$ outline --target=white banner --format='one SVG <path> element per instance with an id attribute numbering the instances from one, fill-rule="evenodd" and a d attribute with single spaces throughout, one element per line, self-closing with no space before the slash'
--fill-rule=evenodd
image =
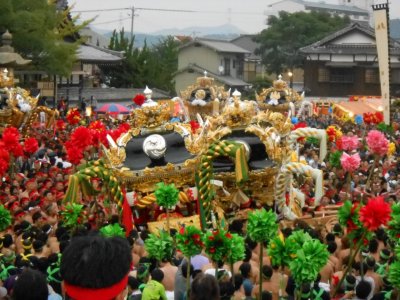
<path id="1" fill-rule="evenodd" d="M 387 10 L 387 5 L 385 4 L 373 5 L 374 13 L 375 29 L 377 52 L 378 56 L 381 92 L 383 108 L 384 118 L 384 122 L 389 125 L 390 121 L 390 93 L 389 70 L 389 46 L 388 33 Z"/>

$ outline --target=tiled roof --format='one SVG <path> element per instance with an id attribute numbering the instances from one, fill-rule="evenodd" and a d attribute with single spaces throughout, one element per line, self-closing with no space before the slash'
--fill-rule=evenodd
<path id="1" fill-rule="evenodd" d="M 80 45 L 78 49 L 78 51 L 77 56 L 79 60 L 83 62 L 94 63 L 115 63 L 120 62 L 123 58 L 123 52 L 114 51 L 107 49 L 91 45 Z"/>
<path id="2" fill-rule="evenodd" d="M 230 76 L 228 76 L 218 75 L 202 67 L 195 64 L 189 64 L 189 65 L 176 72 L 175 74 L 179 74 L 184 72 L 188 70 L 190 70 L 202 75 L 204 74 L 204 71 L 207 71 L 208 76 L 214 78 L 218 81 L 229 86 L 234 87 L 243 86 L 247 86 L 250 84 L 240 79 Z"/>
<path id="3" fill-rule="evenodd" d="M 249 51 L 242 48 L 228 41 L 221 40 L 205 39 L 201 38 L 197 38 L 191 42 L 187 43 L 186 44 L 181 46 L 180 49 L 182 49 L 193 45 L 197 43 L 198 43 L 206 47 L 216 50 L 217 52 L 232 53 L 241 53 L 246 54 L 250 53 Z"/>
<path id="4" fill-rule="evenodd" d="M 311 1 L 297 0 L 290 0 L 293 2 L 303 5 L 308 9 L 327 10 L 331 10 L 340 11 L 345 13 L 349 13 L 363 15 L 368 15 L 368 11 L 355 6 L 340 5 L 334 4 L 325 3 L 324 1 L 315 2 Z M 267 6 L 272 7 L 276 4 L 280 3 L 288 0 L 281 0 L 283 1 L 278 1 Z"/>
<path id="5" fill-rule="evenodd" d="M 340 37 L 351 31 L 357 30 L 375 39 L 375 33 L 372 27 L 362 25 L 358 23 L 352 23 L 344 28 L 327 36 L 324 38 L 308 46 L 301 48 L 300 51 L 306 54 L 318 53 L 325 54 L 376 54 L 376 45 L 356 44 L 332 44 L 331 42 Z M 400 45 L 393 40 L 390 41 L 391 54 L 400 54 Z"/>

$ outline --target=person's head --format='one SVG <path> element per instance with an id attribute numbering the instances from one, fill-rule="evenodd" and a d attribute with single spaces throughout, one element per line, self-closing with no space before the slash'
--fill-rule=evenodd
<path id="1" fill-rule="evenodd" d="M 330 254 L 334 254 L 337 248 L 337 246 L 336 242 L 329 242 L 327 246 L 327 250 L 328 250 Z"/>
<path id="2" fill-rule="evenodd" d="M 48 300 L 48 289 L 47 285 L 46 278 L 41 272 L 27 268 L 19 275 L 14 287 L 13 292 L 13 300 Z"/>
<path id="3" fill-rule="evenodd" d="M 251 275 L 251 264 L 247 262 L 244 262 L 240 265 L 239 270 L 240 272 L 244 278 L 249 278 Z"/>
<path id="4" fill-rule="evenodd" d="M 261 300 L 272 300 L 272 296 L 271 292 L 267 291 L 262 291 L 261 298 Z"/>
<path id="5" fill-rule="evenodd" d="M 235 291 L 233 283 L 230 281 L 219 281 L 220 297 L 221 300 L 230 300 L 233 295 Z"/>
<path id="6" fill-rule="evenodd" d="M 139 283 L 138 279 L 132 276 L 129 276 L 128 279 L 128 288 L 130 293 L 139 289 L 140 281 Z"/>
<path id="7" fill-rule="evenodd" d="M 164 274 L 163 271 L 157 268 L 155 269 L 151 272 L 151 279 L 161 283 L 164 278 Z"/>
<path id="8" fill-rule="evenodd" d="M 235 274 L 233 278 L 233 280 L 235 291 L 237 291 L 241 288 L 243 281 L 243 276 L 240 274 Z"/>
<path id="9" fill-rule="evenodd" d="M 375 265 L 376 263 L 374 257 L 370 256 L 368 256 L 365 260 L 365 262 L 368 268 L 368 270 L 373 270 L 375 269 Z"/>
<path id="10" fill-rule="evenodd" d="M 123 299 L 127 291 L 128 274 L 131 266 L 132 258 L 130 248 L 126 240 L 118 237 L 106 238 L 99 235 L 88 235 L 86 236 L 73 238 L 68 246 L 63 252 L 60 270 L 66 294 L 74 300 L 93 299 L 102 299 L 106 300 L 113 299 Z"/>
<path id="11" fill-rule="evenodd" d="M 264 265 L 262 268 L 262 273 L 264 278 L 268 280 L 272 277 L 273 273 L 273 271 L 272 267 L 268 265 Z"/>
<path id="12" fill-rule="evenodd" d="M 351 275 L 347 275 L 344 280 L 344 290 L 345 292 L 354 291 L 355 286 L 356 284 L 356 280 L 355 276 Z"/>
<path id="13" fill-rule="evenodd" d="M 356 294 L 357 298 L 362 299 L 367 299 L 371 291 L 371 285 L 368 281 L 362 280 L 356 285 Z"/>
<path id="14" fill-rule="evenodd" d="M 391 255 L 391 252 L 387 249 L 385 248 L 380 251 L 380 253 L 379 257 L 381 262 L 385 262 L 388 261 Z"/>
<path id="15" fill-rule="evenodd" d="M 369 243 L 369 252 L 372 253 L 376 253 L 378 249 L 378 246 L 379 244 L 377 239 L 371 239 Z"/>
<path id="16" fill-rule="evenodd" d="M 249 280 L 245 280 L 243 283 L 243 289 L 246 297 L 247 296 L 251 296 L 253 288 L 253 283 Z"/>
<path id="17" fill-rule="evenodd" d="M 191 287 L 190 300 L 219 300 L 220 296 L 218 281 L 214 276 L 206 274 L 200 274 L 195 277 L 192 283 Z"/>
<path id="18" fill-rule="evenodd" d="M 187 261 L 184 261 L 181 266 L 182 276 L 185 278 L 187 278 L 188 266 Z M 190 265 L 190 269 L 189 273 L 191 277 L 192 276 L 194 271 L 194 268 L 192 264 Z"/>

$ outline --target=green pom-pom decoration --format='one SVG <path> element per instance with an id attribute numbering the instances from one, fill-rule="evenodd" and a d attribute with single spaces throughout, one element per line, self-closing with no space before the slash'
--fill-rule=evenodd
<path id="1" fill-rule="evenodd" d="M 400 288 L 400 261 L 395 261 L 395 262 L 391 264 L 389 268 L 389 272 L 388 279 L 391 284 L 398 289 Z"/>
<path id="2" fill-rule="evenodd" d="M 278 229 L 277 215 L 271 210 L 267 212 L 263 207 L 262 209 L 256 210 L 248 215 L 248 219 L 247 230 L 248 235 L 253 241 L 258 242 L 264 242 L 269 240 L 276 236 Z"/>
<path id="3" fill-rule="evenodd" d="M 351 203 L 353 202 L 347 201 L 346 200 L 340 209 L 339 208 L 338 215 L 339 224 L 345 227 L 358 228 L 362 226 L 362 225 L 359 220 L 359 216 L 360 206 L 356 206 Z"/>
<path id="4" fill-rule="evenodd" d="M 325 265 L 327 262 L 329 257 L 329 253 L 326 248 L 326 245 L 322 244 L 319 240 L 308 240 L 303 244 L 302 248 L 297 251 L 296 256 L 289 264 L 289 266 L 292 275 L 297 285 L 299 286 L 304 283 L 310 283 L 314 281 L 317 277 L 320 271 Z"/>
<path id="5" fill-rule="evenodd" d="M 393 241 L 397 241 L 399 239 L 400 235 L 400 203 L 396 203 L 391 206 L 392 211 L 391 212 L 391 219 L 388 224 L 388 228 L 387 232 L 389 236 Z"/>
<path id="6" fill-rule="evenodd" d="M 343 152 L 341 151 L 335 151 L 329 155 L 329 162 L 331 166 L 337 168 L 341 168 L 341 162 L 340 160 Z"/>
<path id="7" fill-rule="evenodd" d="M 393 127 L 390 125 L 388 125 L 383 122 L 382 122 L 378 124 L 377 127 L 378 130 L 384 133 L 388 133 L 389 134 L 393 133 Z"/>
<path id="8" fill-rule="evenodd" d="M 318 138 L 314 137 L 307 137 L 306 142 L 306 143 L 316 146 L 318 146 L 320 142 L 319 142 Z"/>
<path id="9" fill-rule="evenodd" d="M 11 216 L 10 211 L 6 209 L 3 205 L 0 205 L 0 231 L 3 231 L 7 229 L 11 224 L 12 220 L 11 221 Z"/>
<path id="10" fill-rule="evenodd" d="M 173 240 L 171 236 L 165 231 L 159 231 L 159 235 L 151 234 L 148 237 L 145 242 L 145 248 L 150 258 L 154 258 L 161 262 L 166 260 L 170 260 L 174 253 Z"/>
<path id="11" fill-rule="evenodd" d="M 239 235 L 234 233 L 235 234 L 231 234 L 232 237 L 230 241 L 231 243 L 228 255 L 227 261 L 231 263 L 235 263 L 235 262 L 243 260 L 245 256 L 245 244 L 244 239 L 243 237 Z"/>
<path id="12" fill-rule="evenodd" d="M 204 234 L 203 239 L 205 247 L 205 251 L 211 259 L 215 262 L 221 262 L 219 261 L 225 262 L 228 258 L 229 253 L 232 242 L 232 235 L 228 232 L 221 228 L 219 229 L 209 231 Z"/>
<path id="13" fill-rule="evenodd" d="M 204 246 L 203 240 L 202 239 L 203 235 L 202 231 L 197 228 L 193 226 L 183 226 L 179 231 L 176 236 L 177 249 L 181 251 L 185 257 L 191 257 L 195 255 L 200 254 Z"/>
<path id="14" fill-rule="evenodd" d="M 177 204 L 179 195 L 179 190 L 176 188 L 174 184 L 168 184 L 170 185 L 165 184 L 161 182 L 157 184 L 157 188 L 155 192 L 156 200 L 157 204 L 161 207 L 165 208 L 170 209 Z"/>
<path id="15" fill-rule="evenodd" d="M 117 223 L 113 224 L 112 224 L 102 227 L 100 230 L 101 234 L 106 237 L 125 237 L 125 232 L 123 228 Z"/>
<path id="16" fill-rule="evenodd" d="M 278 236 L 274 237 L 269 243 L 268 247 L 267 252 L 271 259 L 271 264 L 274 266 L 288 266 L 290 261 L 291 261 L 291 257 L 288 254 L 286 247 L 287 246 L 285 242 L 282 237 Z"/>
<path id="17" fill-rule="evenodd" d="M 64 221 L 64 225 L 74 227 L 82 223 L 81 217 L 83 208 L 83 205 L 72 203 L 74 204 L 70 204 L 66 205 L 65 209 L 61 212 L 61 215 Z"/>

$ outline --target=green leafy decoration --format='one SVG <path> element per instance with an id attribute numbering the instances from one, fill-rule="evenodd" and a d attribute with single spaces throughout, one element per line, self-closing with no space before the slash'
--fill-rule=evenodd
<path id="1" fill-rule="evenodd" d="M 185 226 L 180 229 L 178 234 L 176 236 L 177 249 L 178 249 L 187 257 L 191 257 L 198 254 L 203 250 L 204 244 L 202 238 L 203 234 L 201 230 L 193 226 Z"/>
<path id="2" fill-rule="evenodd" d="M 145 242 L 145 248 L 150 258 L 154 258 L 161 262 L 166 260 L 170 260 L 174 253 L 173 240 L 171 236 L 165 231 L 161 230 L 158 235 L 152 234 L 151 233 Z"/>
<path id="3" fill-rule="evenodd" d="M 343 226 L 347 227 L 350 231 L 358 228 L 362 227 L 362 225 L 359 219 L 359 214 L 360 208 L 361 207 L 356 204 L 353 205 L 352 202 L 351 202 L 347 200 L 339 210 L 338 213 L 338 217 L 339 223 Z"/>
<path id="4" fill-rule="evenodd" d="M 103 236 L 108 237 L 125 237 L 125 232 L 123 228 L 117 223 L 113 223 L 115 224 L 110 224 L 101 228 L 100 231 Z"/>
<path id="5" fill-rule="evenodd" d="M 332 152 L 329 156 L 329 162 L 332 167 L 339 168 L 341 167 L 341 162 L 340 160 L 343 152 L 341 151 L 334 151 L 336 152 Z"/>
<path id="6" fill-rule="evenodd" d="M 313 239 L 305 241 L 302 248 L 297 251 L 296 256 L 289 264 L 289 266 L 292 275 L 297 285 L 299 286 L 304 283 L 310 283 L 314 281 L 317 277 L 321 269 L 327 262 L 329 257 L 329 253 L 327 250 L 326 245 L 322 244 L 319 240 Z"/>
<path id="7" fill-rule="evenodd" d="M 277 266 L 288 266 L 292 258 L 289 256 L 286 248 L 287 244 L 283 238 L 279 236 L 275 236 L 270 242 L 268 246 L 267 252 L 271 259 L 271 261 L 272 265 Z"/>
<path id="8" fill-rule="evenodd" d="M 320 142 L 319 142 L 318 138 L 314 137 L 307 137 L 306 142 L 309 144 L 318 146 Z"/>
<path id="9" fill-rule="evenodd" d="M 63 219 L 66 226 L 76 227 L 78 225 L 82 223 L 82 217 L 83 205 L 73 203 L 65 206 L 65 208 L 61 213 L 61 215 Z"/>
<path id="10" fill-rule="evenodd" d="M 0 231 L 4 231 L 6 229 L 10 226 L 12 221 L 11 220 L 11 216 L 10 211 L 6 209 L 3 205 L 0 205 Z"/>
<path id="11" fill-rule="evenodd" d="M 286 247 L 286 255 L 292 259 L 296 257 L 297 255 L 297 251 L 302 248 L 305 242 L 312 240 L 311 236 L 306 232 L 302 230 L 296 230 L 287 238 L 285 243 Z"/>
<path id="12" fill-rule="evenodd" d="M 387 232 L 389 236 L 393 241 L 397 241 L 399 239 L 400 235 L 400 203 L 396 203 L 391 206 L 392 211 L 391 212 L 391 219 L 388 224 L 388 228 Z"/>
<path id="13" fill-rule="evenodd" d="M 156 200 L 157 204 L 162 207 L 170 209 L 177 204 L 179 195 L 179 191 L 175 186 L 174 184 L 170 184 L 168 185 L 162 182 L 161 182 L 157 184 L 157 188 L 155 192 Z"/>
<path id="14" fill-rule="evenodd" d="M 232 235 L 224 229 L 220 228 L 219 229 L 208 231 L 204 234 L 203 238 L 205 247 L 205 251 L 212 260 L 216 262 L 222 261 L 225 262 L 229 255 L 230 250 L 232 243 Z"/>
<path id="15" fill-rule="evenodd" d="M 393 127 L 390 125 L 388 125 L 383 122 L 382 122 L 378 124 L 377 127 L 378 130 L 384 133 L 389 133 L 387 134 L 393 133 Z"/>
<path id="16" fill-rule="evenodd" d="M 394 286 L 392 287 L 400 288 L 400 261 L 396 261 L 390 265 L 389 269 L 389 273 L 388 278 L 389 282 Z"/>
<path id="17" fill-rule="evenodd" d="M 227 260 L 231 263 L 235 263 L 235 262 L 243 260 L 245 256 L 245 247 L 244 238 L 241 236 L 237 234 L 234 233 L 230 235 L 233 237 L 230 240 L 230 248 L 228 254 Z"/>
<path id="18" fill-rule="evenodd" d="M 263 242 L 267 241 L 276 236 L 278 229 L 277 215 L 271 210 L 267 212 L 263 207 L 262 209 L 256 210 L 248 215 L 247 233 L 252 240 L 256 242 Z"/>

